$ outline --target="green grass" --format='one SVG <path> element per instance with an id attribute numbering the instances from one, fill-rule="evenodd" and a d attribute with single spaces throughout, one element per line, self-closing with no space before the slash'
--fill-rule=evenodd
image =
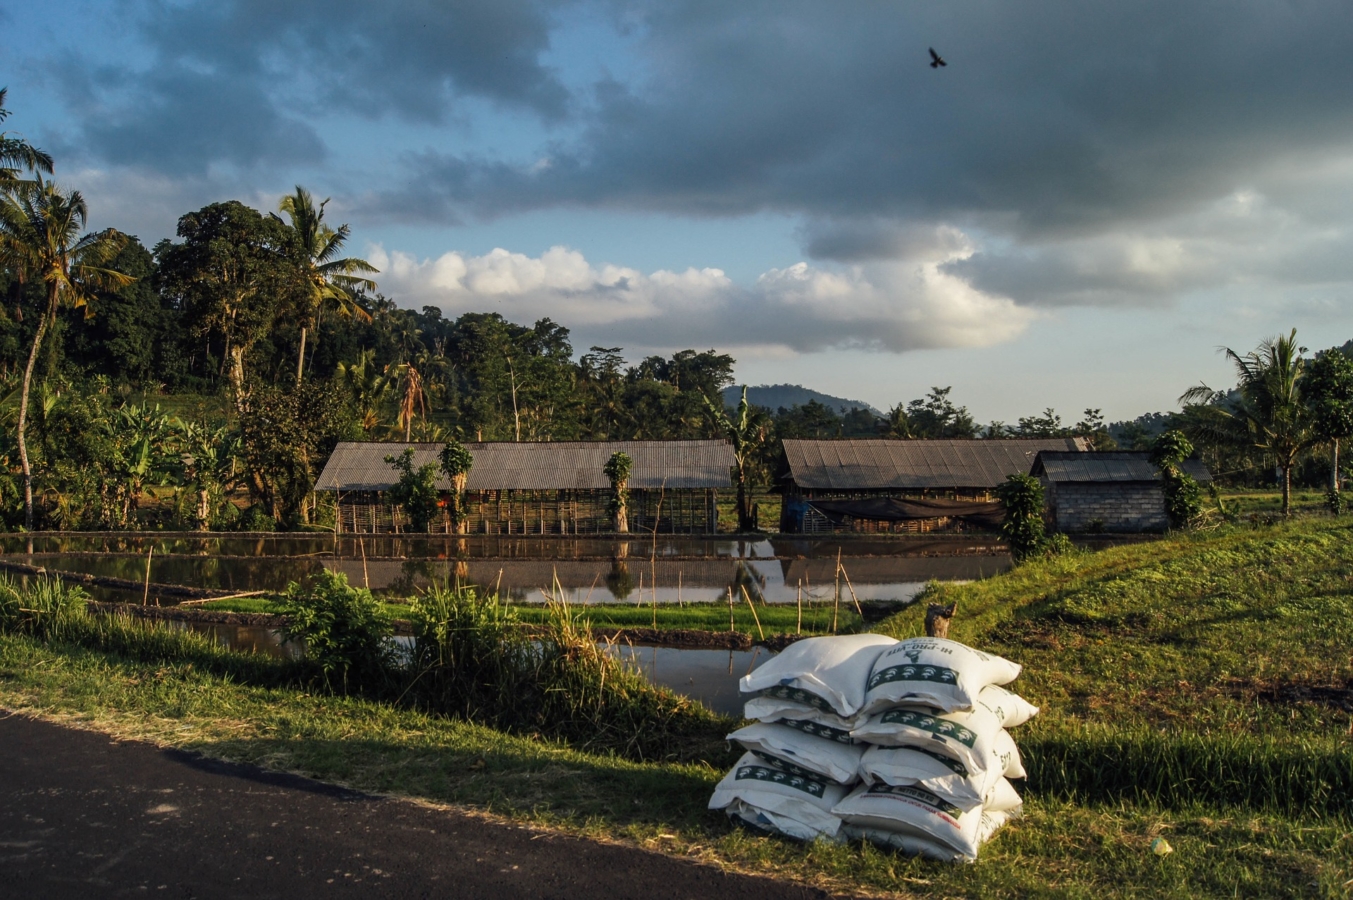
<path id="1" fill-rule="evenodd" d="M 683 629 L 729 632 L 729 610 L 727 604 L 699 603 L 679 607 L 669 604 L 658 604 L 656 611 L 656 626 L 660 629 Z M 618 603 L 590 605 L 578 608 L 580 615 L 598 629 L 654 627 L 655 613 L 651 605 Z M 800 624 L 798 609 L 792 604 L 757 605 L 756 615 L 765 634 L 795 633 Z M 270 598 L 256 597 L 215 601 L 199 604 L 194 608 L 229 612 L 275 614 L 279 611 L 277 601 Z M 820 604 L 804 606 L 801 623 L 803 634 L 831 634 L 833 614 L 832 606 Z M 733 630 L 754 636 L 758 634 L 756 620 L 743 600 L 733 607 Z M 519 619 L 526 623 L 544 624 L 549 616 L 549 610 L 539 603 L 512 606 Z M 862 620 L 849 603 L 844 603 L 837 613 L 838 632 L 847 633 L 860 629 Z M 406 603 L 383 602 L 383 609 L 395 619 L 407 619 L 410 611 Z"/>
<path id="2" fill-rule="evenodd" d="M 0 635 L 0 705 L 54 718 L 376 790 L 461 804 L 493 813 L 839 890 L 971 898 L 1346 897 L 1353 882 L 1353 718 L 1334 704 L 1300 699 L 1353 687 L 1353 528 L 1327 517 L 1267 527 L 1238 527 L 1038 561 L 984 582 L 931 587 L 931 599 L 959 601 L 952 637 L 1011 657 L 1026 667 L 1014 688 L 1044 708 L 1040 716 L 1014 733 L 1029 769 L 1026 817 L 1003 830 L 971 867 L 902 859 L 867 847 L 801 846 L 734 830 L 703 808 L 727 755 L 692 763 L 638 763 L 381 704 L 268 685 L 266 673 L 232 669 L 226 657 L 165 654 L 168 663 L 110 638 L 94 648 Z M 901 637 L 920 632 L 920 611 L 910 609 L 879 627 Z M 1155 836 L 1166 836 L 1175 853 L 1157 858 L 1148 847 Z"/>

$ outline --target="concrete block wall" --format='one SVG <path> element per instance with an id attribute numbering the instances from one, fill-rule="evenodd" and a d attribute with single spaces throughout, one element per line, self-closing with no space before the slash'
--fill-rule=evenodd
<path id="1" fill-rule="evenodd" d="M 1063 483 L 1054 486 L 1051 495 L 1056 530 L 1063 532 L 1148 532 L 1165 530 L 1169 524 L 1160 483 L 1131 482 L 1094 484 Z"/>

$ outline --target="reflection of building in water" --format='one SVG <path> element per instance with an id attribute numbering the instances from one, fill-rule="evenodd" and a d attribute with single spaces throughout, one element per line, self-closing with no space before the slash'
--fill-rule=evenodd
<path id="1" fill-rule="evenodd" d="M 935 557 L 846 558 L 840 561 L 846 575 L 854 585 L 926 582 L 930 580 L 949 581 L 980 580 L 1010 568 L 1010 558 L 1004 555 L 965 555 L 961 556 Z M 837 559 L 789 559 L 781 562 L 784 584 L 789 585 L 803 584 L 818 587 L 833 584 L 836 573 Z"/>
<path id="2" fill-rule="evenodd" d="M 502 593 L 518 597 L 533 595 L 540 600 L 538 591 L 549 591 L 556 578 L 561 588 L 585 591 L 594 586 L 600 600 L 614 581 L 620 586 L 627 578 L 631 589 L 636 588 L 642 575 L 646 586 L 651 588 L 655 575 L 659 586 L 675 588 L 679 581 L 688 588 L 723 588 L 733 583 L 738 564 L 728 559 L 690 560 L 650 560 L 632 556 L 628 560 L 534 561 L 506 560 L 368 560 L 365 564 L 365 576 L 372 590 L 385 591 L 412 590 L 427 586 L 460 583 L 500 588 Z M 325 559 L 325 567 L 346 574 L 350 584 L 364 585 L 364 565 L 361 559 Z M 611 592 L 623 600 L 624 594 Z"/>
<path id="3" fill-rule="evenodd" d="M 1089 447 L 1081 437 L 1050 439 L 962 440 L 905 440 L 871 439 L 825 440 L 785 439 L 784 445 L 788 474 L 784 479 L 781 531 L 800 533 L 841 531 L 892 532 L 968 531 L 994 528 L 1000 524 L 1004 507 L 994 499 L 994 490 L 1012 474 L 1028 474 L 1039 451 L 1085 451 Z"/>
<path id="4" fill-rule="evenodd" d="M 732 451 L 726 440 L 692 441 L 506 442 L 465 444 L 474 459 L 465 487 L 465 531 L 471 534 L 591 534 L 615 531 L 609 507 L 613 491 L 603 469 L 613 453 L 623 452 L 634 460 L 628 484 L 630 532 L 715 533 L 717 524 L 717 490 L 731 487 Z M 431 463 L 436 468 L 443 443 L 340 442 L 329 459 L 314 489 L 335 494 L 338 502 L 338 529 L 347 533 L 385 533 L 402 531 L 403 512 L 385 498 L 398 475 L 384 459 L 412 447 L 415 470 Z M 431 526 L 435 533 L 453 532 L 446 508 Z M 437 486 L 449 498 L 452 483 L 439 470 Z"/>

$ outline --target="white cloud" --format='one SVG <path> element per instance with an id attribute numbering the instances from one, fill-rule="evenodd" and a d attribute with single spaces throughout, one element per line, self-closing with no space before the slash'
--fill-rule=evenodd
<path id="1" fill-rule="evenodd" d="M 578 251 L 557 245 L 536 258 L 499 248 L 479 257 L 452 251 L 434 259 L 422 259 L 375 244 L 366 256 L 381 272 L 382 289 L 407 306 L 435 305 L 451 316 L 470 311 L 496 310 L 512 321 L 527 322 L 547 316 L 575 330 L 581 339 L 655 351 L 690 346 L 736 347 L 762 356 L 848 347 L 897 352 L 927 348 L 988 346 L 1018 336 L 1036 315 L 1008 298 L 982 292 L 942 266 L 973 254 L 972 243 L 956 229 L 942 228 L 926 252 L 903 259 L 827 269 L 801 262 L 765 272 L 750 286 L 738 285 L 716 267 L 646 273 L 619 265 L 593 265 Z"/>

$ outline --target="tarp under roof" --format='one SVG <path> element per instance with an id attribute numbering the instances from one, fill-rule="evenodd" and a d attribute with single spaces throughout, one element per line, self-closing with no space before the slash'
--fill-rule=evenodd
<path id="1" fill-rule="evenodd" d="M 1000 502 L 977 502 L 942 499 L 929 499 L 909 500 L 885 497 L 851 500 L 809 500 L 810 505 L 830 520 L 838 523 L 848 518 L 882 521 L 903 521 L 942 518 L 952 518 L 988 527 L 999 527 L 1004 520 L 1005 506 Z"/>
<path id="2" fill-rule="evenodd" d="M 939 490 L 956 488 L 991 489 L 1003 482 L 1009 474 L 1028 474 L 1040 451 L 1081 452 L 1089 448 L 1083 438 L 1054 438 L 1050 439 L 937 440 L 848 439 L 844 440 L 785 439 L 784 447 L 792 479 L 801 488 L 816 490 Z"/>
<path id="3" fill-rule="evenodd" d="M 1105 451 L 1082 453 L 1042 452 L 1033 473 L 1041 476 L 1054 483 L 1068 483 L 1148 482 L 1159 480 L 1158 470 L 1149 462 L 1150 453 L 1145 451 Z M 1209 482 L 1213 479 L 1202 460 L 1189 459 L 1180 464 L 1184 472 L 1199 482 Z"/>
<path id="4" fill-rule="evenodd" d="M 467 481 L 467 490 L 603 490 L 611 487 L 602 469 L 614 452 L 624 452 L 634 460 L 629 483 L 630 489 L 730 488 L 731 470 L 735 463 L 730 444 L 721 440 L 685 441 L 505 442 L 465 443 L 474 459 Z M 397 455 L 412 446 L 415 469 L 430 463 L 436 467 L 443 443 L 339 442 L 314 487 L 318 491 L 386 491 L 396 482 L 397 474 L 384 457 Z M 451 483 L 439 471 L 437 481 L 440 490 L 451 490 Z"/>

